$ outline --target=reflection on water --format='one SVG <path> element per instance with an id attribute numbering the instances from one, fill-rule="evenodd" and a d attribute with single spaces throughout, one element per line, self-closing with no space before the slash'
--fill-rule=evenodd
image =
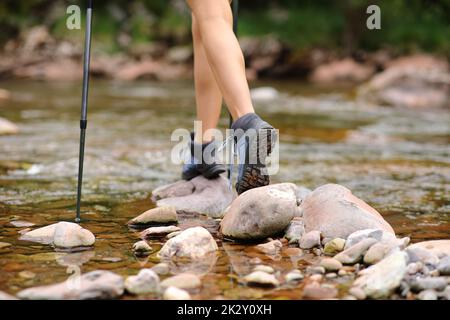
<path id="1" fill-rule="evenodd" d="M 194 116 L 194 98 L 191 83 L 125 83 L 93 81 L 90 100 L 85 166 L 83 225 L 98 237 L 94 250 L 77 253 L 54 252 L 48 245 L 31 244 L 17 239 L 26 226 L 10 225 L 10 221 L 28 221 L 40 226 L 63 220 L 73 220 L 74 214 L 78 149 L 79 86 L 72 84 L 50 84 L 34 82 L 6 83 L 1 85 L 13 93 L 12 101 L 0 101 L 0 114 L 17 123 L 22 131 L 18 136 L 0 136 L 0 242 L 12 244 L 0 248 L 0 289 L 13 293 L 23 288 L 62 281 L 75 272 L 85 272 L 97 269 L 112 270 L 123 275 L 135 274 L 141 268 L 150 267 L 159 262 L 155 253 L 145 258 L 136 258 L 130 248 L 138 238 L 138 232 L 128 229 L 126 221 L 152 206 L 148 196 L 153 188 L 178 179 L 179 168 L 167 161 L 173 143 L 169 139 L 172 130 L 181 127 L 191 129 Z M 268 83 L 280 89 L 282 96 L 274 101 L 256 103 L 257 110 L 280 130 L 280 172 L 272 179 L 276 182 L 289 181 L 311 188 L 330 182 L 342 183 L 378 209 L 393 226 L 399 235 L 411 236 L 413 240 L 450 238 L 449 165 L 450 116 L 446 110 L 413 111 L 366 105 L 348 99 L 347 92 L 313 88 L 296 83 Z M 280 255 L 268 256 L 256 251 L 252 246 L 219 241 L 220 254 L 195 262 L 169 261 L 170 273 L 193 272 L 202 275 L 203 287 L 194 297 L 199 298 L 299 298 L 303 284 L 283 286 L 274 290 L 247 288 L 238 282 L 239 277 L 246 274 L 257 264 L 269 264 L 275 268 L 280 279 L 293 268 L 304 268 L 316 259 L 314 255 L 284 247 Z M 182 214 L 179 221 L 182 229 L 201 224 L 217 236 L 218 222 L 202 216 Z M 163 240 L 151 240 L 151 245 L 156 251 L 161 247 Z M 225 112 L 221 122 L 222 129 L 227 126 Z M 333 280 L 345 287 L 345 278 Z M 35 275 L 23 274 L 24 270 L 32 271 Z"/>

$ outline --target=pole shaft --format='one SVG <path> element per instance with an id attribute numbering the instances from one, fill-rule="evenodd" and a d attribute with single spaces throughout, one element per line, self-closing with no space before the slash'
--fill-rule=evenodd
<path id="1" fill-rule="evenodd" d="M 81 220 L 81 199 L 82 187 L 83 171 L 84 157 L 85 141 L 87 122 L 88 91 L 89 87 L 89 77 L 90 57 L 92 26 L 92 0 L 88 0 L 87 3 L 86 22 L 84 55 L 83 68 L 82 100 L 81 107 L 80 130 L 80 139 L 79 158 L 78 179 L 77 192 L 76 215 L 75 221 L 78 222 Z"/>
<path id="2" fill-rule="evenodd" d="M 232 6 L 233 24 L 233 31 L 237 38 L 238 24 L 238 13 L 239 1 L 237 0 L 233 0 L 232 2 Z M 233 119 L 231 114 L 232 113 L 228 112 L 229 118 L 229 126 L 230 130 L 233 122 Z M 227 172 L 227 176 L 230 181 L 231 178 L 231 172 L 229 168 L 228 168 Z"/>

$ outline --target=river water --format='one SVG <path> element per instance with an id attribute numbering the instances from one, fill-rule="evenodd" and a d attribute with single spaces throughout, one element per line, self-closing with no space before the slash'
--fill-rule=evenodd
<path id="1" fill-rule="evenodd" d="M 136 258 L 131 251 L 132 244 L 138 240 L 137 233 L 125 226 L 128 220 L 153 206 L 149 196 L 155 187 L 174 181 L 179 177 L 180 168 L 169 161 L 171 147 L 170 134 L 176 128 L 192 129 L 196 106 L 191 82 L 162 83 L 146 82 L 126 83 L 94 80 L 91 84 L 83 192 L 83 225 L 97 236 L 94 250 L 71 254 L 56 252 L 50 247 L 19 241 L 18 237 L 25 227 L 12 226 L 11 221 L 27 221 L 39 226 L 63 220 L 70 221 L 74 218 L 78 156 L 80 85 L 71 83 L 15 82 L 2 83 L 2 87 L 12 92 L 12 100 L 0 101 L 0 115 L 20 125 L 20 134 L 0 137 L 0 242 L 12 244 L 0 249 L 0 290 L 14 293 L 24 288 L 61 281 L 73 273 L 101 269 L 111 270 L 125 276 L 157 263 L 156 251 L 162 244 L 161 240 L 150 241 L 156 252 L 145 259 Z M 357 100 L 352 87 L 319 88 L 293 82 L 269 82 L 254 85 L 269 85 L 281 91 L 280 97 L 270 101 L 255 101 L 256 111 L 280 130 L 280 171 L 272 180 L 276 182 L 292 182 L 312 189 L 329 182 L 342 184 L 377 209 L 393 227 L 399 236 L 409 236 L 414 241 L 450 238 L 450 146 L 450 116 L 447 110 L 410 110 L 370 105 Z M 284 247 L 280 255 L 266 256 L 254 250 L 255 246 L 218 241 L 220 252 L 213 258 L 187 263 L 170 265 L 172 274 L 187 271 L 202 274 L 203 287 L 194 293 L 194 298 L 252 298 L 301 299 L 303 283 L 272 289 L 249 288 L 240 284 L 238 279 L 249 272 L 256 258 L 274 267 L 279 278 L 294 268 L 303 269 L 316 259 L 313 255 Z M 203 216 L 182 214 L 179 225 L 182 229 L 201 224 L 217 235 L 218 222 Z M 343 296 L 350 279 L 334 280 Z M 227 127 L 228 118 L 224 110 L 220 126 Z M 138 298 L 157 298 L 152 296 Z"/>

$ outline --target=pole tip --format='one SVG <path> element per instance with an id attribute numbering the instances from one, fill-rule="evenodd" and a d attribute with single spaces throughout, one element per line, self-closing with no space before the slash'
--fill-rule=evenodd
<path id="1" fill-rule="evenodd" d="M 75 221 L 77 223 L 81 222 L 81 220 L 78 216 L 77 218 L 76 216 Z"/>

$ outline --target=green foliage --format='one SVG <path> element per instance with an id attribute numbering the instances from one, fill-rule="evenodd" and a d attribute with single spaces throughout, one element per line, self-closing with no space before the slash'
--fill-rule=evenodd
<path id="1" fill-rule="evenodd" d="M 294 48 L 303 49 L 318 47 L 351 51 L 355 49 L 375 50 L 380 48 L 389 47 L 402 52 L 421 50 L 439 52 L 449 55 L 450 49 L 450 0 L 388 0 L 380 1 L 358 0 L 250 0 L 240 1 L 239 24 L 239 34 L 250 36 L 274 35 Z M 190 42 L 190 18 L 188 9 L 183 0 L 111 0 L 106 2 L 94 1 L 94 37 L 98 45 L 108 51 L 123 50 L 117 39 L 120 33 L 127 33 L 132 39 L 131 45 L 159 40 L 166 41 L 171 44 Z M 46 24 L 57 37 L 82 37 L 82 32 L 70 31 L 65 28 L 65 8 L 71 4 L 80 4 L 84 7 L 85 1 L 55 0 L 1 0 L 0 5 L 0 43 L 15 37 L 22 31 L 34 25 Z M 367 5 L 377 3 L 381 8 L 382 30 L 368 30 L 365 26 Z"/>

